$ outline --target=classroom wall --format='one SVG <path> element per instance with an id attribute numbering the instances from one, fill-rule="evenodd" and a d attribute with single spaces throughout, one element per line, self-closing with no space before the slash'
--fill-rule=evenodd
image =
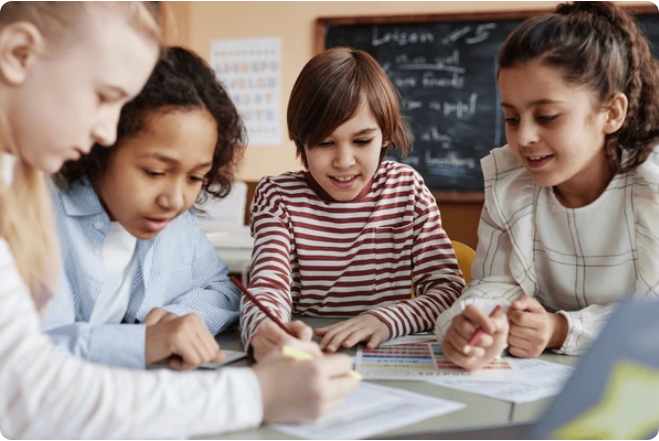
<path id="1" fill-rule="evenodd" d="M 295 146 L 287 140 L 285 116 L 287 100 L 295 80 L 304 65 L 313 55 L 314 24 L 317 17 L 336 16 L 469 12 L 541 9 L 550 10 L 559 2 L 552 1 L 493 2 L 483 1 L 444 1 L 426 2 L 412 1 L 368 2 L 360 1 L 308 2 L 193 2 L 164 2 L 178 23 L 178 35 L 166 34 L 166 43 L 188 46 L 205 58 L 209 58 L 210 42 L 214 39 L 251 38 L 279 36 L 282 40 L 282 114 L 281 121 L 284 137 L 282 145 L 273 147 L 251 146 L 247 151 L 244 165 L 238 177 L 248 182 L 258 181 L 262 176 L 276 174 L 302 168 L 295 156 Z M 439 203 L 446 230 L 452 239 L 459 240 L 475 248 L 477 241 L 476 230 L 482 204 L 474 203 L 469 204 Z M 626 2 L 626 4 L 651 4 L 647 2 Z"/>

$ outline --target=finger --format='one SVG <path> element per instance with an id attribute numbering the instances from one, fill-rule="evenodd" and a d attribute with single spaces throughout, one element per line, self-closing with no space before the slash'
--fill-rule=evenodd
<path id="1" fill-rule="evenodd" d="M 160 318 L 159 322 L 162 323 L 171 321 L 180 318 L 176 314 L 168 312 L 165 315 Z"/>
<path id="2" fill-rule="evenodd" d="M 160 308 L 156 307 L 151 310 L 147 315 L 142 323 L 148 326 L 153 325 L 159 322 L 161 318 L 162 317 L 168 313 L 164 310 Z"/>
<path id="3" fill-rule="evenodd" d="M 327 337 L 328 332 L 333 335 L 337 332 L 339 332 L 347 326 L 350 326 L 352 320 L 348 320 L 321 328 L 315 329 L 315 334 L 322 337 Z M 323 338 L 327 343 L 331 337 L 327 339 Z M 321 342 L 322 344 L 322 339 Z"/>
<path id="4" fill-rule="evenodd" d="M 467 317 L 462 315 L 455 317 L 450 329 L 452 329 L 467 341 L 473 336 L 477 329 L 477 326 L 470 321 Z"/>
<path id="5" fill-rule="evenodd" d="M 210 333 L 205 327 L 197 333 L 197 337 L 199 340 L 200 349 L 203 353 L 203 357 L 202 364 L 210 362 L 217 356 L 220 351 L 219 345 Z"/>
<path id="6" fill-rule="evenodd" d="M 294 321 L 288 324 L 289 329 L 295 333 L 299 339 L 307 341 L 311 340 L 313 336 L 313 330 L 311 327 L 300 321 Z"/>
<path id="7" fill-rule="evenodd" d="M 359 381 L 350 375 L 345 375 L 343 376 L 331 378 L 328 389 L 327 404 L 328 408 L 332 408 L 337 404 L 341 402 L 349 395 L 356 391 L 359 386 Z"/>
<path id="8" fill-rule="evenodd" d="M 526 349 L 530 349 L 532 345 L 530 341 L 524 338 L 521 338 L 513 335 L 509 335 L 508 340 L 508 345 Z"/>
<path id="9" fill-rule="evenodd" d="M 320 358 L 324 356 L 319 346 L 316 342 L 310 341 L 304 341 L 290 337 L 290 341 L 286 341 L 286 345 L 299 350 L 310 354 L 316 358 Z M 280 348 L 278 348 L 278 352 L 281 353 Z"/>
<path id="10" fill-rule="evenodd" d="M 474 347 L 469 355 L 465 355 L 461 353 L 458 349 L 451 344 L 451 342 L 447 342 L 444 347 L 444 353 L 450 361 L 464 368 L 469 370 L 473 369 L 479 359 L 481 359 L 484 355 L 483 349 Z"/>
<path id="11" fill-rule="evenodd" d="M 367 344 L 367 348 L 372 349 L 378 346 L 385 338 L 381 333 L 377 332 L 376 332 L 371 335 L 371 337 Z"/>
<path id="12" fill-rule="evenodd" d="M 512 336 L 516 337 L 522 340 L 528 341 L 532 340 L 537 331 L 534 329 L 524 327 L 516 325 L 510 327 L 509 333 L 509 337 Z"/>
<path id="13" fill-rule="evenodd" d="M 521 297 L 514 301 L 511 305 L 513 309 L 518 310 L 532 312 L 537 312 L 544 311 L 544 307 L 534 298 L 526 295 L 522 295 Z"/>
<path id="14" fill-rule="evenodd" d="M 347 327 L 334 335 L 329 341 L 326 345 L 326 350 L 331 352 L 335 352 L 353 332 L 357 331 L 359 329 L 358 325 L 354 324 L 348 327 Z M 322 349 L 322 343 L 321 346 Z"/>
<path id="15" fill-rule="evenodd" d="M 538 329 L 540 326 L 543 319 L 543 314 L 535 312 L 525 311 L 513 311 L 509 313 L 509 317 L 510 322 L 518 326 L 526 328 Z"/>
<path id="16" fill-rule="evenodd" d="M 219 349 L 218 349 L 216 353 L 211 359 L 208 363 L 224 363 L 227 358 L 227 357 L 226 353 Z"/>
<path id="17" fill-rule="evenodd" d="M 314 363 L 316 363 L 321 375 L 326 378 L 335 378 L 339 377 L 350 376 L 350 372 L 352 369 L 353 363 L 350 357 L 343 354 L 330 354 L 314 360 Z"/>
<path id="18" fill-rule="evenodd" d="M 357 329 L 348 335 L 344 341 L 343 340 L 342 346 L 346 348 L 350 348 L 360 342 L 368 340 L 374 335 L 375 329 L 368 327 L 364 327 L 366 328 Z"/>
<path id="19" fill-rule="evenodd" d="M 464 356 L 468 356 L 471 354 L 472 346 L 468 344 L 468 339 L 465 338 L 459 333 L 454 329 L 448 329 L 443 345 L 450 344 L 453 349 L 457 352 Z"/>
<path id="20" fill-rule="evenodd" d="M 476 327 L 482 327 L 484 331 L 490 334 L 494 333 L 496 329 L 494 324 L 486 314 L 479 308 L 474 305 L 468 305 L 465 309 L 462 315 L 468 320 Z"/>
<path id="21" fill-rule="evenodd" d="M 509 352 L 510 354 L 520 358 L 532 358 L 528 349 L 524 347 L 510 345 L 509 348 Z"/>

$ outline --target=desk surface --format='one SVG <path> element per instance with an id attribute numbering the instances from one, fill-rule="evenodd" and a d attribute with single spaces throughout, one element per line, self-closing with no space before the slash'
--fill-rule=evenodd
<path id="1" fill-rule="evenodd" d="M 501 424 L 511 421 L 529 421 L 536 418 L 552 398 L 521 404 L 515 404 L 449 388 L 422 381 L 372 381 L 373 383 L 402 389 L 425 395 L 465 403 L 466 407 L 458 411 L 436 417 L 391 431 L 385 432 L 378 435 L 384 437 L 394 437 L 398 435 L 442 430 L 461 429 Z M 289 439 L 293 436 L 265 427 L 220 435 L 209 434 L 199 438 L 203 439 Z M 219 335 L 217 339 L 222 348 L 234 350 L 243 350 L 238 331 L 231 331 Z M 570 357 L 551 354 L 544 354 L 541 359 L 552 362 L 571 365 L 576 361 L 574 357 Z M 298 317 L 314 328 L 328 325 L 340 321 L 336 319 L 323 319 L 304 317 Z M 242 360 L 230 365 L 234 367 L 251 365 L 251 361 Z M 345 350 L 348 355 L 355 355 L 357 349 Z"/>

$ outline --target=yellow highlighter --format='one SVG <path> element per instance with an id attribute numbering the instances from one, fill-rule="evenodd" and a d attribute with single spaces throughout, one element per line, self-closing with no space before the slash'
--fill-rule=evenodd
<path id="1" fill-rule="evenodd" d="M 311 354 L 289 346 L 284 346 L 281 350 L 282 354 L 287 357 L 298 360 L 311 360 L 314 358 Z M 362 375 L 352 369 L 350 372 L 351 376 L 356 379 L 361 381 L 363 379 Z"/>

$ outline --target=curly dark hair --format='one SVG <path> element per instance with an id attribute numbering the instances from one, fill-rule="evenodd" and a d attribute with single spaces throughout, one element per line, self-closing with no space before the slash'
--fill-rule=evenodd
<path id="1" fill-rule="evenodd" d="M 213 116 L 217 125 L 218 138 L 213 156 L 212 167 L 206 176 L 198 202 L 202 202 L 209 196 L 220 198 L 226 196 L 231 190 L 236 170 L 243 157 L 246 144 L 246 134 L 244 126 L 236 108 L 222 85 L 211 68 L 202 58 L 190 51 L 181 47 L 170 47 L 162 49 L 160 58 L 144 88 L 138 96 L 122 108 L 117 130 L 117 140 L 111 148 L 95 145 L 89 155 L 85 156 L 78 161 L 67 162 L 55 177 L 55 182 L 64 189 L 84 176 L 93 182 L 103 173 L 112 150 L 124 140 L 139 133 L 145 129 L 145 123 L 148 117 L 156 112 L 160 113 L 177 110 L 205 109 Z"/>
<path id="2" fill-rule="evenodd" d="M 624 93 L 629 101 L 626 118 L 620 130 L 606 136 L 605 148 L 609 165 L 615 174 L 627 172 L 646 160 L 659 136 L 659 62 L 652 56 L 648 41 L 631 15 L 613 3 L 602 1 L 578 1 L 559 5 L 554 13 L 529 19 L 516 28 L 506 41 L 499 55 L 499 68 L 506 68 L 538 59 L 544 64 L 561 70 L 566 82 L 577 85 L 586 85 L 596 93 L 599 104 L 607 101 L 617 93 Z"/>

